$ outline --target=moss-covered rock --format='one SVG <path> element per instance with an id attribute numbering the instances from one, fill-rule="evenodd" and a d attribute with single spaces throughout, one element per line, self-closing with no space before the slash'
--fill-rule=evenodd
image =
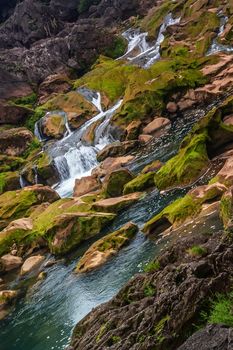
<path id="1" fill-rule="evenodd" d="M 127 183 L 124 187 L 124 192 L 123 190 L 124 195 L 126 195 L 130 193 L 143 191 L 150 188 L 154 186 L 154 180 L 155 172 L 147 172 L 149 173 L 139 175 L 131 181 Z"/>
<path id="2" fill-rule="evenodd" d="M 103 188 L 104 194 L 106 198 L 111 197 L 117 197 L 121 195 L 122 195 L 125 184 L 132 180 L 133 176 L 130 172 L 129 170 L 122 168 L 121 169 L 115 170 L 108 174 L 104 180 L 103 184 Z"/>
<path id="3" fill-rule="evenodd" d="M 52 138 L 59 139 L 63 137 L 66 131 L 65 120 L 63 116 L 59 114 L 47 114 L 43 119 L 41 123 L 41 130 L 43 134 L 44 135 L 49 138 Z"/>
<path id="4" fill-rule="evenodd" d="M 95 210 L 99 212 L 105 212 L 116 213 L 129 206 L 137 202 L 143 195 L 143 193 L 139 192 L 135 193 L 123 196 L 114 198 L 103 199 L 96 202 L 92 205 L 93 210 Z"/>
<path id="5" fill-rule="evenodd" d="M 227 230 L 231 230 L 232 232 L 233 226 L 233 188 L 231 187 L 222 197 L 220 203 L 220 216 L 223 222 L 224 226 L 224 228 Z"/>
<path id="6" fill-rule="evenodd" d="M 70 251 L 83 241 L 84 241 L 100 233 L 104 226 L 114 219 L 115 215 L 114 214 L 100 213 L 70 213 L 58 216 L 55 220 L 53 227 L 46 232 L 46 238 L 48 239 L 49 243 L 50 250 L 55 254 L 64 254 Z"/>
<path id="7" fill-rule="evenodd" d="M 23 158 L 19 157 L 13 157 L 4 155 L 0 155 L 0 172 L 6 172 L 13 171 L 13 172 L 17 170 L 24 165 L 26 161 Z"/>
<path id="8" fill-rule="evenodd" d="M 189 191 L 188 194 L 183 197 L 176 200 L 172 203 L 166 207 L 158 214 L 146 223 L 143 228 L 143 232 L 147 234 L 155 233 L 158 234 L 164 231 L 172 226 L 174 228 L 178 227 L 186 221 L 196 216 L 201 212 L 203 204 L 210 201 L 216 201 L 220 199 L 222 195 L 227 189 L 225 186 L 219 183 L 217 183 L 210 185 L 206 185 L 198 187 L 193 190 Z"/>
<path id="9" fill-rule="evenodd" d="M 36 185 L 36 186 L 27 187 L 23 189 L 15 191 L 10 191 L 6 192 L 0 196 L 0 219 L 1 227 L 5 227 L 9 222 L 17 219 L 21 217 L 24 217 L 27 212 L 33 205 L 37 205 L 43 202 L 49 202 L 51 203 L 59 199 L 59 197 L 57 193 L 49 187 L 45 186 Z"/>
<path id="10" fill-rule="evenodd" d="M 96 268 L 102 265 L 114 255 L 116 255 L 122 248 L 124 246 L 129 243 L 132 238 L 134 237 L 138 230 L 138 227 L 132 223 L 128 223 L 120 229 L 114 232 L 109 234 L 96 242 L 91 246 L 80 260 L 77 265 L 75 272 L 78 273 L 82 273 L 87 272 Z"/>
<path id="11" fill-rule="evenodd" d="M 19 182 L 20 177 L 18 172 L 2 172 L 4 173 L 0 173 L 0 194 L 5 193 L 3 192 L 10 191 L 20 189 L 20 180 Z"/>

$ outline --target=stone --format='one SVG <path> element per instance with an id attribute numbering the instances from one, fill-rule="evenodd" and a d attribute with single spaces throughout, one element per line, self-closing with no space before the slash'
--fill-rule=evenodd
<path id="1" fill-rule="evenodd" d="M 140 130 L 142 123 L 139 121 L 132 121 L 126 128 L 126 139 L 129 140 L 137 140 L 140 132 Z"/>
<path id="2" fill-rule="evenodd" d="M 134 141 L 125 141 L 123 142 L 117 141 L 103 148 L 97 155 L 97 159 L 99 162 L 103 161 L 107 158 L 110 157 L 114 157 L 123 156 L 138 146 L 138 141 Z"/>
<path id="3" fill-rule="evenodd" d="M 39 104 L 42 104 L 46 102 L 54 96 L 58 94 L 64 93 L 69 91 L 71 88 L 71 83 L 68 77 L 64 75 L 59 74 L 55 74 L 47 77 L 40 85 L 38 91 L 39 100 Z"/>
<path id="4" fill-rule="evenodd" d="M 4 124 L 13 125 L 19 125 L 25 121 L 27 117 L 30 113 L 30 111 L 29 109 L 22 106 L 12 105 L 0 100 L 0 125 Z"/>
<path id="5" fill-rule="evenodd" d="M 94 145 L 95 140 L 96 130 L 101 123 L 100 119 L 99 121 L 98 119 L 97 121 L 93 123 L 90 125 L 82 136 L 82 142 L 88 145 Z"/>
<path id="6" fill-rule="evenodd" d="M 47 272 L 43 271 L 41 272 L 40 272 L 37 278 L 38 281 L 44 281 L 42 280 L 46 279 L 47 275 Z"/>
<path id="7" fill-rule="evenodd" d="M 21 268 L 20 274 L 23 276 L 27 274 L 32 273 L 32 272 L 40 267 L 45 259 L 45 257 L 40 255 L 36 255 L 38 256 L 33 256 L 28 258 L 23 264 Z"/>
<path id="8" fill-rule="evenodd" d="M 23 261 L 21 257 L 10 255 L 12 254 L 5 254 L 7 255 L 3 255 L 0 259 L 0 266 L 2 270 L 7 272 L 18 268 L 19 267 L 23 264 Z"/>
<path id="9" fill-rule="evenodd" d="M 141 192 L 151 188 L 155 186 L 154 178 L 155 172 L 152 171 L 145 174 L 140 174 L 136 177 L 127 183 L 125 184 L 123 193 L 126 195 L 130 193 L 139 192 Z"/>
<path id="10" fill-rule="evenodd" d="M 41 130 L 44 136 L 45 135 L 47 138 L 51 138 L 58 139 L 62 138 L 67 130 L 66 129 L 64 116 L 63 116 L 59 114 L 51 114 L 47 113 L 45 117 L 41 120 Z"/>
<path id="11" fill-rule="evenodd" d="M 220 325 L 214 324 L 216 325 L 208 325 L 203 329 L 196 332 L 184 342 L 184 344 L 179 347 L 178 350 L 194 350 L 198 349 L 203 350 L 219 350 L 230 349 L 233 345 L 233 328 L 224 325 Z"/>
<path id="12" fill-rule="evenodd" d="M 121 195 L 122 195 L 123 191 L 125 185 L 133 179 L 133 176 L 129 170 L 122 168 L 119 169 L 111 172 L 105 177 L 105 178 L 103 182 L 103 191 L 106 197 L 117 197 Z"/>
<path id="13" fill-rule="evenodd" d="M 119 197 L 106 199 L 100 200 L 96 202 L 92 205 L 92 208 L 97 211 L 104 212 L 109 212 L 113 213 L 118 212 L 127 207 L 135 203 L 142 197 L 142 193 L 140 192 L 138 193 L 134 193 L 127 195 Z"/>
<path id="14" fill-rule="evenodd" d="M 224 165 L 221 170 L 217 173 L 216 177 L 217 181 L 226 185 L 227 186 L 232 186 L 233 184 L 233 158 L 231 155 L 226 161 Z"/>
<path id="15" fill-rule="evenodd" d="M 3 131 L 0 131 L 0 153 L 10 156 L 19 156 L 23 154 L 33 139 L 33 135 L 30 131 L 23 127 L 19 128 L 7 129 Z"/>
<path id="16" fill-rule="evenodd" d="M 157 117 L 143 129 L 143 134 L 147 134 L 151 135 L 155 137 L 159 137 L 160 136 L 167 130 L 171 127 L 171 123 L 169 119 L 161 117 Z"/>
<path id="17" fill-rule="evenodd" d="M 173 113 L 172 114 L 177 112 L 178 107 L 176 103 L 174 102 L 169 102 L 166 107 L 166 108 L 169 113 Z"/>
<path id="18" fill-rule="evenodd" d="M 140 134 L 142 135 L 139 135 L 139 141 L 142 143 L 147 143 L 152 140 L 153 136 L 144 134 Z"/>
<path id="19" fill-rule="evenodd" d="M 0 194 L 5 193 L 3 192 L 9 191 L 16 190 L 21 188 L 20 183 L 20 176 L 18 171 L 12 172 L 13 171 L 9 171 L 11 172 L 1 173 L 2 186 L 0 188 Z"/>
<path id="20" fill-rule="evenodd" d="M 153 172 L 151 171 L 155 172 L 159 170 L 163 165 L 163 163 L 161 161 L 157 160 L 156 160 L 151 163 L 145 166 L 141 172 L 141 173 L 145 174 L 149 172 Z"/>
<path id="21" fill-rule="evenodd" d="M 49 243 L 50 251 L 55 254 L 59 255 L 67 253 L 78 246 L 82 242 L 100 233 L 104 226 L 111 222 L 115 218 L 115 214 L 103 213 L 81 213 L 75 212 L 77 213 L 69 213 L 60 215 L 56 218 L 54 223 L 52 227 L 46 232 L 46 236 L 53 237 Z"/>
<path id="22" fill-rule="evenodd" d="M 92 175 L 98 175 L 99 177 L 103 177 L 105 176 L 112 171 L 116 170 L 122 167 L 124 167 L 129 163 L 134 160 L 135 157 L 130 155 L 126 156 L 118 157 L 115 157 L 117 158 L 111 157 L 106 158 L 103 162 L 101 162 L 99 166 L 92 170 Z"/>
<path id="23" fill-rule="evenodd" d="M 76 179 L 75 181 L 74 192 L 74 197 L 79 197 L 91 192 L 93 192 L 99 190 L 101 186 L 101 184 L 97 176 L 93 175 L 89 176 L 87 176 L 80 179 Z"/>
<path id="24" fill-rule="evenodd" d="M 96 242 L 91 246 L 80 260 L 77 265 L 75 272 L 78 273 L 84 273 L 92 270 L 102 265 L 113 256 L 117 254 L 125 245 L 130 243 L 130 240 L 134 238 L 139 228 L 134 224 L 130 222 L 125 225 L 119 230 L 109 234 Z"/>
<path id="25" fill-rule="evenodd" d="M 225 116 L 223 120 L 223 123 L 227 125 L 231 125 L 232 127 L 233 123 L 233 115 L 227 115 L 229 116 Z"/>

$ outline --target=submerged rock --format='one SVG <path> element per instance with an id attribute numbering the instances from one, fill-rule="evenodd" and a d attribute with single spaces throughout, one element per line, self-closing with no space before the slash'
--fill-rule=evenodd
<path id="1" fill-rule="evenodd" d="M 129 243 L 132 238 L 134 237 L 138 230 L 138 228 L 134 223 L 129 223 L 125 225 L 120 229 L 108 235 L 94 243 L 87 251 L 84 255 L 79 261 L 75 270 L 76 273 L 84 273 L 92 270 L 102 265 L 109 259 L 114 255 L 118 253 L 122 247 Z"/>

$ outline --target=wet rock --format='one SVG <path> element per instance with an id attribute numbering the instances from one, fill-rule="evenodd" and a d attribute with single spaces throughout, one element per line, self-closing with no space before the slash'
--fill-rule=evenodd
<path id="1" fill-rule="evenodd" d="M 43 272 L 40 272 L 37 278 L 38 281 L 43 281 L 45 278 L 46 280 L 47 274 L 45 271 L 41 271 Z"/>
<path id="2" fill-rule="evenodd" d="M 131 194 L 119 197 L 106 199 L 100 200 L 96 202 L 92 206 L 94 210 L 102 212 L 110 212 L 112 213 L 117 212 L 135 203 L 142 197 L 142 193 L 133 193 Z"/>
<path id="3" fill-rule="evenodd" d="M 125 185 L 133 179 L 133 175 L 131 174 L 129 170 L 122 168 L 117 170 L 116 170 L 109 173 L 105 178 L 103 182 L 103 190 L 106 197 L 117 197 L 121 195 L 122 195 L 123 191 Z"/>
<path id="4" fill-rule="evenodd" d="M 10 254 L 6 254 L 0 258 L 0 264 L 1 270 L 6 271 L 6 272 L 9 271 L 16 269 L 22 265 L 23 263 L 23 261 L 21 257 L 14 256 Z"/>
<path id="5" fill-rule="evenodd" d="M 126 166 L 127 164 L 128 163 L 134 159 L 134 156 L 132 156 L 128 155 L 130 156 L 116 157 L 117 158 L 110 157 L 106 158 L 99 166 L 94 169 L 93 169 L 92 173 L 93 175 L 97 175 L 100 177 L 105 176 L 110 172 Z"/>
<path id="6" fill-rule="evenodd" d="M 150 188 L 155 186 L 154 178 L 155 172 L 152 171 L 145 174 L 141 174 L 139 175 L 135 178 L 127 183 L 124 187 L 124 192 L 123 190 L 124 195 L 135 192 L 141 192 L 146 190 Z"/>
<path id="7" fill-rule="evenodd" d="M 97 160 L 100 162 L 105 160 L 106 158 L 110 157 L 114 157 L 123 156 L 138 146 L 138 142 L 136 141 L 126 141 L 122 142 L 118 141 L 104 147 L 104 149 L 99 152 L 97 156 Z"/>
<path id="8" fill-rule="evenodd" d="M 87 176 L 80 179 L 76 179 L 75 183 L 74 192 L 74 197 L 79 197 L 91 192 L 93 192 L 99 190 L 101 186 L 101 184 L 97 176 L 93 175 L 89 176 Z"/>
<path id="9" fill-rule="evenodd" d="M 217 350 L 230 349 L 233 344 L 233 328 L 228 327 L 223 325 L 207 325 L 204 329 L 200 330 L 193 335 L 182 345 L 177 350 L 194 350 L 198 349 L 203 350 Z"/>
<path id="10" fill-rule="evenodd" d="M 178 108 L 178 107 L 175 102 L 169 102 L 166 107 L 167 111 L 170 113 L 176 113 Z"/>
<path id="11" fill-rule="evenodd" d="M 30 131 L 25 128 L 15 128 L 13 129 L 5 130 L 0 132 L 0 153 L 10 156 L 18 156 L 23 154 L 33 139 L 33 135 Z"/>
<path id="12" fill-rule="evenodd" d="M 160 117 L 157 117 L 143 129 L 143 134 L 146 134 L 151 135 L 154 137 L 158 137 L 160 136 L 167 130 L 171 127 L 171 123 L 169 119 Z"/>
<path id="13" fill-rule="evenodd" d="M 113 220 L 115 216 L 114 214 L 100 213 L 80 213 L 69 213 L 61 215 L 56 218 L 54 223 L 52 227 L 47 231 L 46 235 L 53 238 L 50 243 L 50 249 L 52 253 L 57 254 L 64 254 L 70 251 L 76 247 L 82 242 L 98 234 L 103 228 L 106 225 Z"/>
<path id="14" fill-rule="evenodd" d="M 101 121 L 97 121 L 93 123 L 89 126 L 89 127 L 85 132 L 82 137 L 83 144 L 84 143 L 88 145 L 94 145 L 95 142 L 96 130 L 101 123 Z"/>
<path id="15" fill-rule="evenodd" d="M 9 313 L 10 312 L 10 308 L 14 303 L 16 300 L 18 296 L 18 292 L 13 290 L 4 290 L 0 291 L 0 320 L 4 319 Z"/>
<path id="16" fill-rule="evenodd" d="M 139 121 L 132 121 L 126 128 L 126 139 L 129 140 L 137 140 L 140 132 L 140 130 L 142 123 Z"/>
<path id="17" fill-rule="evenodd" d="M 102 265 L 114 255 L 116 255 L 125 245 L 129 243 L 131 239 L 133 239 L 139 228 L 133 223 L 128 223 L 120 229 L 108 235 L 94 243 L 87 251 L 78 263 L 75 272 L 78 273 L 84 273 L 92 270 Z"/>
<path id="18" fill-rule="evenodd" d="M 27 259 L 26 260 L 23 264 L 21 268 L 21 272 L 20 273 L 22 276 L 30 273 L 39 268 L 42 264 L 45 259 L 45 257 L 40 255 L 36 256 L 33 256 Z"/>
<path id="19" fill-rule="evenodd" d="M 63 137 L 66 131 L 65 120 L 63 116 L 58 114 L 47 114 L 43 119 L 41 125 L 41 130 L 43 134 L 44 135 L 48 138 L 52 138 L 59 139 Z"/>
<path id="20" fill-rule="evenodd" d="M 140 134 L 142 135 L 139 135 L 139 141 L 142 143 L 147 143 L 152 140 L 153 136 L 144 134 Z"/>

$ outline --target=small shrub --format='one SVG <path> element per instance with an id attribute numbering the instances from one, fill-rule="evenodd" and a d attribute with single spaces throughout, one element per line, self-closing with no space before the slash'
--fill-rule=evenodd
<path id="1" fill-rule="evenodd" d="M 194 256 L 202 256 L 206 255 L 207 251 L 207 249 L 203 247 L 199 246 L 193 246 L 193 247 L 188 249 L 188 251 L 187 251 L 189 255 Z"/>
<path id="2" fill-rule="evenodd" d="M 151 297 L 155 296 L 156 292 L 156 290 L 154 286 L 149 283 L 149 284 L 146 285 L 144 289 L 144 292 L 145 296 L 150 297 Z"/>
<path id="3" fill-rule="evenodd" d="M 227 296 L 223 295 L 218 295 L 216 300 L 212 300 L 211 305 L 211 311 L 207 319 L 208 323 L 217 324 L 223 324 L 230 327 L 233 327 L 233 293 L 228 294 Z"/>
<path id="4" fill-rule="evenodd" d="M 148 273 L 150 272 L 154 272 L 158 270 L 159 270 L 160 266 L 160 265 L 159 261 L 155 260 L 157 261 L 152 261 L 148 263 L 144 266 L 144 272 Z"/>

